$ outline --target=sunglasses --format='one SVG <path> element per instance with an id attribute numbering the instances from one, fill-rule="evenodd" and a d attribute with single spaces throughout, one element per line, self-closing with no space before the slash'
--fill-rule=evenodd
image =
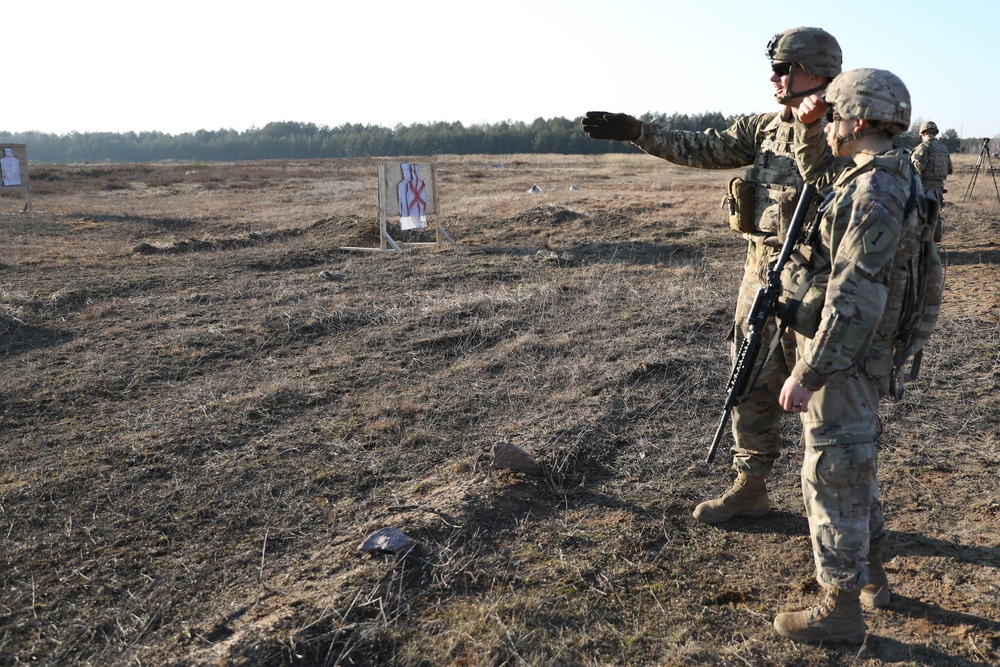
<path id="1" fill-rule="evenodd" d="M 773 62 L 771 66 L 772 72 L 780 77 L 788 75 L 793 67 L 794 67 L 794 63 L 788 62 Z"/>

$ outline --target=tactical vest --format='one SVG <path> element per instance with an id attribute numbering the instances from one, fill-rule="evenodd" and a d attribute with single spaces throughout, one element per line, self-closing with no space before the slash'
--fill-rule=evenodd
<path id="1" fill-rule="evenodd" d="M 937 140 L 932 140 L 929 142 L 930 148 L 930 163 L 923 178 L 928 181 L 942 181 L 948 176 L 949 154 L 947 147 L 942 144 Z"/>
<path id="2" fill-rule="evenodd" d="M 940 310 L 943 287 L 943 270 L 934 234 L 936 223 L 935 200 L 924 197 L 914 169 L 909 168 L 910 194 L 905 206 L 899 241 L 889 274 L 887 301 L 865 359 L 858 360 L 869 375 L 879 381 L 879 394 L 902 398 L 902 367 L 920 352 L 935 329 Z M 782 274 L 784 325 L 811 339 L 818 328 L 826 298 L 826 289 L 831 268 L 828 259 L 820 254 L 814 246 L 818 241 L 818 222 L 825 208 L 826 200 L 820 207 L 817 217 L 790 258 Z M 896 156 L 877 156 L 857 173 L 857 177 L 872 169 L 887 169 L 906 178 L 908 166 L 904 158 Z M 915 380 L 917 362 L 909 377 Z"/>
<path id="3" fill-rule="evenodd" d="M 769 236 L 779 236 L 779 242 L 783 240 L 795 208 L 802 183 L 793 151 L 794 135 L 794 120 L 783 120 L 778 113 L 761 131 L 762 139 L 753 164 L 742 178 L 738 177 L 730 181 L 729 194 L 722 204 L 729 207 L 730 225 L 734 230 L 759 240 Z"/>

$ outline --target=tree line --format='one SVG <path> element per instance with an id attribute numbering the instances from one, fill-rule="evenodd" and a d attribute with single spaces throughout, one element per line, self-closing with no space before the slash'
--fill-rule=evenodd
<path id="1" fill-rule="evenodd" d="M 62 135 L 37 132 L 0 132 L 0 143 L 27 143 L 29 161 L 41 163 L 93 162 L 222 161 L 284 159 L 389 157 L 449 154 L 503 154 L 528 153 L 591 154 L 637 152 L 637 148 L 626 142 L 592 140 L 581 131 L 581 117 L 573 119 L 555 117 L 550 119 L 538 118 L 532 122 L 510 121 L 465 126 L 460 122 L 438 122 L 389 128 L 375 125 L 349 124 L 333 127 L 290 121 L 268 123 L 263 128 L 204 130 L 174 135 L 158 132 L 73 132 Z M 672 129 L 695 131 L 727 128 L 737 117 L 708 112 L 700 114 L 679 114 L 646 113 L 641 119 Z M 960 139 L 955 129 L 946 129 L 940 137 L 952 151 L 980 152 L 983 139 Z M 898 144 L 911 147 L 919 143 L 918 120 L 909 132 L 897 138 Z"/>

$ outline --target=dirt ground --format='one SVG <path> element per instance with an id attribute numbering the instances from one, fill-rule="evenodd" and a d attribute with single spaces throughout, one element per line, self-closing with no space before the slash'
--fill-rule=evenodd
<path id="1" fill-rule="evenodd" d="M 889 665 L 1000 665 L 1000 411 L 996 397 L 1000 359 L 1000 196 L 987 172 L 964 203 L 972 159 L 957 155 L 945 215 L 946 290 L 942 321 L 902 402 L 882 404 L 879 473 L 890 536 L 885 552 L 893 599 L 889 609 L 866 615 L 870 634 L 862 647 L 805 647 L 783 640 L 770 627 L 774 614 L 818 601 L 800 488 L 797 420 L 786 418 L 787 448 L 771 479 L 773 512 L 710 527 L 691 518 L 692 507 L 732 483 L 725 452 L 710 467 L 702 461 L 720 415 L 729 365 L 726 341 L 745 245 L 726 228 L 718 203 L 733 172 L 684 169 L 647 156 L 507 156 L 436 157 L 442 224 L 455 241 L 398 254 L 341 250 L 378 245 L 377 160 L 141 165 L 32 165 L 32 212 L 20 213 L 24 195 L 0 199 L 0 665 Z M 382 527 L 397 527 L 417 542 L 407 556 L 362 553 L 361 540 Z M 541 472 L 518 475 L 490 467 L 494 445 L 515 443 L 539 458 Z M 431 233 L 391 231 L 399 241 L 433 241 Z"/>

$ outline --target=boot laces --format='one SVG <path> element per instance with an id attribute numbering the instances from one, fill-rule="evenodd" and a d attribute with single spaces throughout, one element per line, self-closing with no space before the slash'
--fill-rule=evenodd
<path id="1" fill-rule="evenodd" d="M 832 596 L 828 594 L 823 600 L 808 610 L 807 617 L 809 621 L 818 621 L 828 616 L 833 610 L 834 604 Z"/>

